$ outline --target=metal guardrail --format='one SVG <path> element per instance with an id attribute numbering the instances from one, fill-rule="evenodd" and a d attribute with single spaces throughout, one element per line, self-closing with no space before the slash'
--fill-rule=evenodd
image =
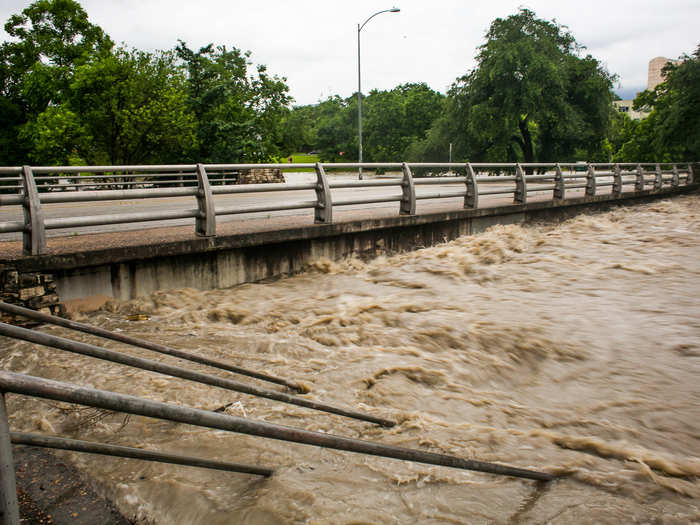
<path id="1" fill-rule="evenodd" d="M 26 445 L 121 457 L 268 476 L 274 472 L 272 468 L 217 461 L 208 459 L 72 439 L 56 436 L 11 432 L 5 400 L 6 392 L 83 405 L 100 409 L 155 418 L 233 432 L 339 450 L 429 464 L 543 481 L 553 480 L 555 475 L 544 472 L 373 442 L 339 436 L 222 414 L 219 410 L 211 411 L 152 401 L 147 399 L 6 371 L 0 371 L 0 524 L 20 525 L 12 445 Z M 253 388 L 244 389 L 230 386 L 234 383 L 226 379 L 136 357 L 92 345 L 0 323 L 0 335 L 53 347 L 171 376 L 247 393 L 388 426 L 395 424 L 387 420 L 306 400 L 302 403 L 296 403 L 285 394 Z M 74 326 L 60 323 L 55 324 L 113 339 L 113 333 L 78 323 Z M 9 309 L 15 314 L 34 317 L 30 310 L 13 306 Z M 149 349 L 149 343 L 130 338 L 125 342 Z M 161 351 L 164 347 L 151 349 L 162 353 L 173 354 Z"/>
<path id="2" fill-rule="evenodd" d="M 634 186 L 631 191 L 656 190 L 694 183 L 692 163 L 579 163 L 337 163 L 293 164 L 294 168 L 315 170 L 317 182 L 297 184 L 282 183 L 234 185 L 234 175 L 244 169 L 261 168 L 289 168 L 290 164 L 214 164 L 131 166 L 0 167 L 0 190 L 17 192 L 13 194 L 0 194 L 0 206 L 17 205 L 22 207 L 24 220 L 0 222 L 0 233 L 22 232 L 24 255 L 40 255 L 46 253 L 46 230 L 174 219 L 194 218 L 196 235 L 209 237 L 216 236 L 216 216 L 301 209 L 313 209 L 315 223 L 333 223 L 333 208 L 340 206 L 389 202 L 398 202 L 400 215 L 414 215 L 417 200 L 463 197 L 465 209 L 478 208 L 480 195 L 513 195 L 513 204 L 526 204 L 529 192 L 552 191 L 552 200 L 564 200 L 569 189 L 585 189 L 585 196 L 599 195 L 599 189 L 608 186 L 613 197 L 621 195 L 625 186 Z M 44 218 L 42 204 L 162 198 L 190 196 L 195 198 L 197 208 L 71 217 Z M 314 190 L 316 199 L 247 207 L 216 206 L 214 195 L 291 191 Z M 402 177 L 372 180 L 334 181 L 329 179 L 325 170 L 360 168 L 401 170 Z M 396 187 L 401 191 L 395 194 L 334 200 L 330 190 L 344 188 L 366 188 L 379 186 Z M 455 184 L 455 191 L 443 192 L 417 191 L 418 186 Z M 494 181 L 513 183 L 511 188 L 481 188 L 479 184 Z M 434 170 L 447 176 L 413 177 L 413 170 Z"/>

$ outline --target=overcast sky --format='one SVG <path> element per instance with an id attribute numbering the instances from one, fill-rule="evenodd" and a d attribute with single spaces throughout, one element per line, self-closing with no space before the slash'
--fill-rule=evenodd
<path id="1" fill-rule="evenodd" d="M 384 13 L 371 20 L 362 31 L 362 88 L 365 93 L 372 89 L 389 89 L 406 82 L 424 82 L 443 94 L 454 80 L 475 66 L 474 56 L 492 20 L 516 13 L 520 6 L 530 8 L 539 17 L 568 26 L 577 41 L 619 77 L 616 91 L 625 98 L 646 87 L 648 61 L 657 56 L 676 58 L 684 53 L 692 54 L 700 42 L 700 0 L 577 1 L 559 0 L 532 0 L 527 2 L 504 0 L 469 1 L 449 0 L 295 0 L 81 0 L 91 21 L 104 29 L 115 42 L 146 50 L 171 49 L 181 38 L 193 49 L 211 42 L 250 51 L 252 62 L 265 64 L 270 72 L 284 77 L 297 104 L 311 104 L 334 94 L 346 97 L 357 91 L 357 25 L 377 11 L 397 6 L 401 13 Z M 32 2 L 26 0 L 1 0 L 0 18 L 5 22 L 11 14 L 18 13 Z M 0 31 L 3 40 L 9 36 Z"/>

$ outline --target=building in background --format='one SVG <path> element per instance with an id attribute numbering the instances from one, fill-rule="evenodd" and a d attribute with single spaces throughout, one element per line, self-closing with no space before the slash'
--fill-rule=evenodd
<path id="1" fill-rule="evenodd" d="M 674 60 L 664 57 L 656 57 L 649 62 L 648 71 L 648 83 L 647 90 L 653 90 L 656 86 L 664 81 L 664 76 L 662 71 L 666 64 L 671 63 L 677 65 L 682 62 L 679 60 Z"/>
<path id="2" fill-rule="evenodd" d="M 649 115 L 650 111 L 645 109 L 636 112 L 633 108 L 633 100 L 614 100 L 613 105 L 617 111 L 625 114 L 634 120 L 639 120 L 645 118 Z"/>
<path id="3" fill-rule="evenodd" d="M 663 68 L 669 63 L 678 64 L 682 61 L 674 60 L 664 57 L 656 57 L 649 61 L 648 70 L 648 79 L 647 90 L 652 90 L 658 85 L 664 81 Z M 638 112 L 633 109 L 633 100 L 619 100 L 613 101 L 613 105 L 619 113 L 624 113 L 634 120 L 646 118 L 651 113 L 651 108 L 644 108 Z"/>

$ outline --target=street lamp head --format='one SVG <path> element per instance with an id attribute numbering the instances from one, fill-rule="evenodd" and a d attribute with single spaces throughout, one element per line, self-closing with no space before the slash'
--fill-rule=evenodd
<path id="1" fill-rule="evenodd" d="M 400 8 L 399 8 L 394 7 L 389 10 L 391 12 L 400 12 Z"/>

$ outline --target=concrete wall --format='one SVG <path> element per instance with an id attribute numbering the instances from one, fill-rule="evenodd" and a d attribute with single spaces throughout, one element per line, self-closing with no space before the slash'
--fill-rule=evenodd
<path id="1" fill-rule="evenodd" d="M 323 257 L 338 260 L 349 256 L 372 257 L 382 253 L 394 253 L 449 241 L 463 235 L 478 234 L 494 224 L 524 223 L 533 220 L 559 221 L 580 213 L 606 209 L 623 204 L 633 204 L 669 195 L 697 191 L 698 185 L 625 195 L 619 200 L 606 195 L 573 199 L 560 202 L 537 202 L 524 205 L 456 211 L 429 215 L 401 216 L 383 219 L 316 225 L 306 227 L 225 237 L 207 238 L 133 248 L 117 248 L 57 256 L 29 257 L 14 261 L 19 270 L 50 272 L 54 275 L 61 300 L 70 307 L 88 298 L 97 298 L 86 303 L 93 308 L 109 297 L 126 300 L 145 295 L 157 290 L 190 287 L 200 289 L 224 288 L 243 283 L 291 275 L 302 271 L 311 263 Z"/>

